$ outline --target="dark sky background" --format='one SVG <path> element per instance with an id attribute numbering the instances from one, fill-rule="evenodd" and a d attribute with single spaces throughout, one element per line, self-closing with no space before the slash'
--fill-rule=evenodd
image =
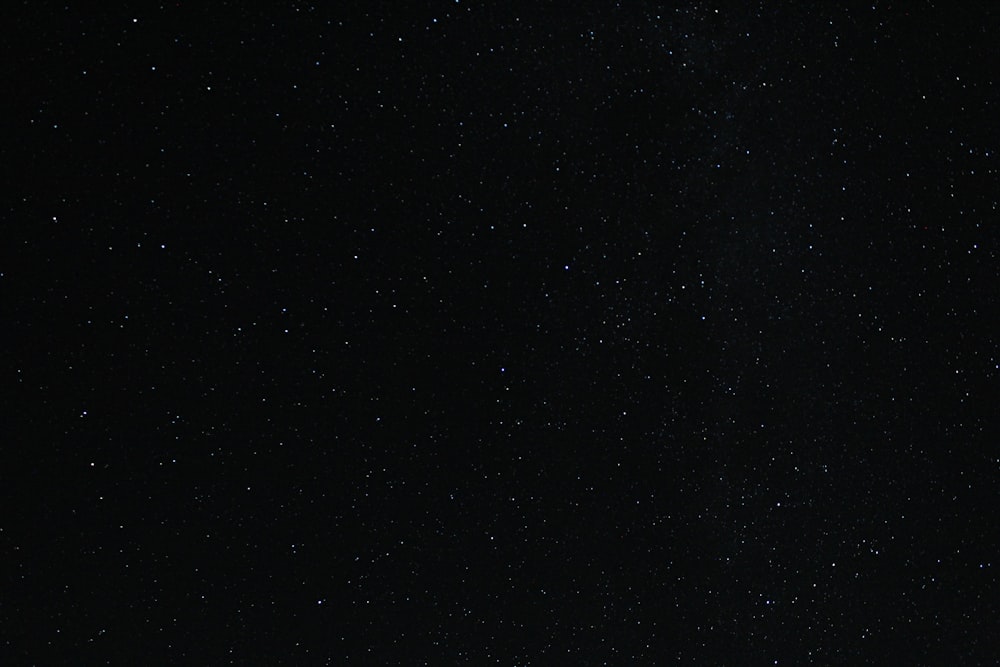
<path id="1" fill-rule="evenodd" d="M 0 69 L 5 93 L 0 308 L 4 330 L 0 538 L 3 554 L 0 651 L 6 664 L 737 665 L 992 665 L 998 621 L 998 259 L 1000 14 L 993 3 L 710 3 L 690 2 L 480 3 L 466 0 L 432 3 L 169 4 L 125 10 L 21 2 L 9 10 Z"/>

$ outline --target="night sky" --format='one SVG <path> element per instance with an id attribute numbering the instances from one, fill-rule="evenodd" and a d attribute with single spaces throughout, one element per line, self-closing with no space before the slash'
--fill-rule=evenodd
<path id="1" fill-rule="evenodd" d="M 19 2 L 8 11 L 0 63 L 3 89 L 0 314 L 3 331 L 0 461 L 0 652 L 3 664 L 382 665 L 995 665 L 1000 616 L 999 424 L 1000 10 L 993 2 L 832 3 L 450 2 L 431 3 L 171 3 L 127 9 Z"/>

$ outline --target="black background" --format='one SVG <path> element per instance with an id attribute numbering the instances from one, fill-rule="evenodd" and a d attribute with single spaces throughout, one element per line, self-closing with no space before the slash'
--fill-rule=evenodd
<path id="1" fill-rule="evenodd" d="M 279 3 L 262 10 L 228 3 L 101 9 L 24 2 L 7 15 L 2 72 L 5 101 L 0 309 L 5 335 L 0 527 L 5 563 L 0 608 L 4 664 L 894 664 L 991 665 L 997 622 L 997 235 L 1000 21 L 993 3 L 809 4 L 769 3 L 457 3 Z"/>

